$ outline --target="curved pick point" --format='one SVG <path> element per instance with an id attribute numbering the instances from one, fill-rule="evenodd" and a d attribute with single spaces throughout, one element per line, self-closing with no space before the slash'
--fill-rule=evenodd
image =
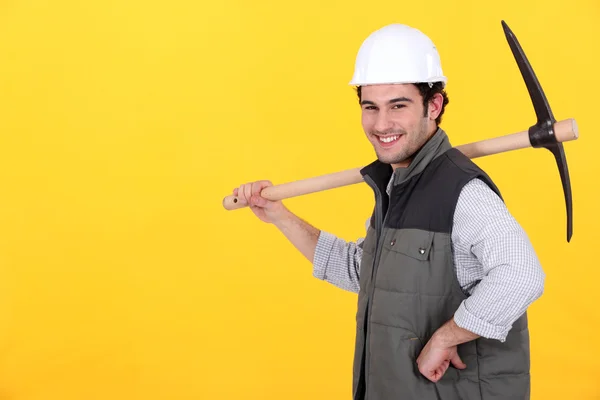
<path id="1" fill-rule="evenodd" d="M 532 67 L 527 58 L 516 37 L 503 19 L 501 22 L 507 40 L 525 83 L 531 99 L 537 118 L 537 123 L 530 128 L 529 133 L 530 144 L 535 148 L 544 147 L 553 153 L 559 170 L 564 193 L 567 215 L 567 240 L 569 243 L 572 236 L 572 197 L 569 173 L 565 154 L 562 143 L 558 142 L 555 137 L 553 127 L 556 121 L 554 117 L 546 97 Z M 575 124 L 575 131 L 577 136 L 577 128 Z"/>
<path id="2" fill-rule="evenodd" d="M 557 145 L 547 147 L 553 154 L 556 160 L 558 167 L 562 183 L 565 200 L 567 215 L 567 242 L 570 242 L 572 235 L 573 216 L 572 213 L 572 196 L 570 180 L 567 162 L 562 143 L 555 144 Z"/>
<path id="3" fill-rule="evenodd" d="M 505 35 L 511 50 L 516 61 L 529 93 L 537 118 L 538 122 L 549 120 L 553 123 L 556 122 L 544 92 L 531 65 L 528 60 L 520 44 L 515 35 L 504 20 L 501 21 Z"/>

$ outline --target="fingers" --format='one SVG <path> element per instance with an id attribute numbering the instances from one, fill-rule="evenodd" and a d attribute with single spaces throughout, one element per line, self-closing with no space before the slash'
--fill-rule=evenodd
<path id="1" fill-rule="evenodd" d="M 250 183 L 251 184 L 246 184 L 242 187 L 244 187 L 244 195 L 248 202 L 252 205 L 250 199 L 251 201 L 252 193 L 252 184 Z"/>
<path id="2" fill-rule="evenodd" d="M 253 194 L 251 200 L 250 204 L 253 206 L 262 207 L 267 207 L 269 203 L 268 200 L 260 196 L 260 194 Z"/>
<path id="3" fill-rule="evenodd" d="M 266 181 L 258 181 L 253 183 L 251 191 L 252 195 L 251 204 L 260 207 L 266 207 L 268 204 L 268 200 L 262 197 L 261 196 L 261 192 L 265 187 L 270 185 L 270 183 Z"/>
<path id="4" fill-rule="evenodd" d="M 423 360 L 417 360 L 417 364 L 419 365 L 419 370 L 424 377 L 433 382 L 437 382 L 442 378 L 449 368 L 451 363 L 451 359 L 447 358 L 446 359 L 438 360 L 437 362 L 431 359 Z"/>
<path id="5" fill-rule="evenodd" d="M 266 187 L 272 186 L 271 182 L 267 180 L 262 180 L 249 183 L 243 184 L 238 187 L 233 189 L 233 195 L 237 197 L 240 202 L 245 205 L 264 207 L 268 206 L 268 201 L 260 196 L 261 191 Z"/>
<path id="6" fill-rule="evenodd" d="M 451 361 L 445 360 L 440 367 L 440 371 L 439 378 L 440 378 L 445 374 L 449 367 Z"/>
<path id="7" fill-rule="evenodd" d="M 424 374 L 430 381 L 435 382 L 439 381 L 443 376 L 446 372 L 450 364 L 449 360 L 445 360 L 435 369 L 430 371 L 426 371 L 429 373 Z"/>
<path id="8" fill-rule="evenodd" d="M 247 193 L 246 186 L 249 184 L 243 184 L 236 188 L 234 189 L 233 194 L 237 197 L 239 202 L 244 205 L 248 205 L 250 200 L 250 198 L 246 196 L 246 191 Z"/>
<path id="9" fill-rule="evenodd" d="M 251 196 L 255 199 L 261 198 L 260 195 L 262 188 L 261 182 L 255 182 L 251 184 Z"/>
<path id="10" fill-rule="evenodd" d="M 239 185 L 241 186 L 235 189 L 234 190 L 234 194 L 238 199 L 239 202 L 245 205 L 247 204 L 247 199 L 245 198 L 244 191 L 244 185 Z"/>
<path id="11" fill-rule="evenodd" d="M 248 184 L 243 184 L 233 190 L 234 197 L 235 195 L 241 203 L 247 205 L 250 203 L 251 195 L 251 190 L 252 184 L 250 183 L 246 183 Z"/>
<path id="12" fill-rule="evenodd" d="M 439 381 L 447 372 L 451 364 L 458 369 L 465 369 L 467 366 L 462 361 L 457 352 L 457 348 L 449 349 L 445 349 L 441 354 L 434 349 L 432 351 L 427 345 L 416 360 L 417 365 L 420 373 L 430 381 L 435 382 Z"/>
<path id="13" fill-rule="evenodd" d="M 445 360 L 438 366 L 434 369 L 426 370 L 420 372 L 428 379 L 433 382 L 439 381 L 444 375 L 447 371 L 451 363 L 458 369 L 465 369 L 466 366 L 456 354 L 449 360 Z"/>

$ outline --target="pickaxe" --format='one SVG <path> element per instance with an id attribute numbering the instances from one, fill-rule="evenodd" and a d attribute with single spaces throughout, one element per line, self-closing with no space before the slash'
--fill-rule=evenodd
<path id="1" fill-rule="evenodd" d="M 455 146 L 470 159 L 529 147 L 538 148 L 545 148 L 552 152 L 556 160 L 562 182 L 567 212 L 567 241 L 570 242 L 572 235 L 572 197 L 569 172 L 562 142 L 575 140 L 579 137 L 576 121 L 571 118 L 556 122 L 544 92 L 528 60 L 515 35 L 506 23 L 502 21 L 504 32 L 527 88 L 537 117 L 537 122 L 526 131 L 511 134 L 467 144 Z M 347 170 L 268 187 L 262 190 L 260 195 L 269 200 L 279 200 L 363 182 L 360 167 Z M 231 195 L 223 198 L 223 205 L 225 209 L 232 210 L 246 207 L 235 196 Z"/>

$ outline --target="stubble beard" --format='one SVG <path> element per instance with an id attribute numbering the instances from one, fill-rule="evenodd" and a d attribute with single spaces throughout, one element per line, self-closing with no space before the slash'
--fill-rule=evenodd
<path id="1" fill-rule="evenodd" d="M 425 144 L 428 139 L 427 130 L 427 119 L 423 118 L 420 123 L 417 131 L 414 131 L 409 134 L 404 130 L 396 132 L 396 131 L 388 133 L 395 133 L 402 134 L 407 142 L 394 154 L 381 154 L 375 146 L 376 155 L 379 161 L 388 164 L 400 164 L 410 160 L 419 149 Z M 375 138 L 376 142 L 379 139 Z"/>
<path id="2" fill-rule="evenodd" d="M 399 164 L 409 159 L 412 155 L 412 149 L 413 147 L 410 141 L 407 141 L 406 145 L 394 154 L 381 154 L 376 148 L 376 154 L 379 161 L 388 164 Z"/>

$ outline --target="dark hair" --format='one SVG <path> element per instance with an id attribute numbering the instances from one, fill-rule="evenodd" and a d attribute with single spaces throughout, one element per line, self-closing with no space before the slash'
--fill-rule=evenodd
<path id="1" fill-rule="evenodd" d="M 440 113 L 436 119 L 436 124 L 438 125 L 442 122 L 442 117 L 444 113 L 446 105 L 450 102 L 447 94 L 443 87 L 443 82 L 435 82 L 430 88 L 429 83 L 416 83 L 414 84 L 418 89 L 423 99 L 424 112 L 424 116 L 428 115 L 427 114 L 428 103 L 436 93 L 440 93 L 443 98 L 443 102 Z M 359 103 L 361 102 L 361 86 L 356 87 Z"/>

